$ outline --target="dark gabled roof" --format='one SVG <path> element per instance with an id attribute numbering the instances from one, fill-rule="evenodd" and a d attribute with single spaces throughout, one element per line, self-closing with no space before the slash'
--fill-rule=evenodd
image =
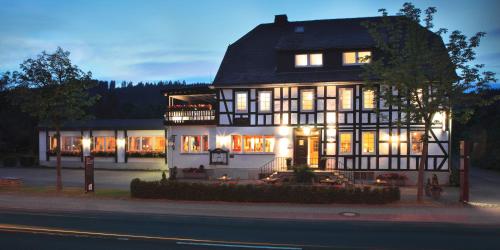
<path id="1" fill-rule="evenodd" d="M 221 86 L 268 83 L 289 83 L 335 81 L 357 81 L 362 80 L 359 76 L 362 70 L 358 67 L 346 69 L 328 69 L 318 68 L 300 72 L 276 72 L 277 63 L 276 52 L 281 51 L 301 50 L 338 49 L 357 49 L 374 47 L 374 42 L 367 30 L 362 24 L 363 22 L 380 20 L 382 17 L 368 17 L 362 18 L 336 19 L 260 24 L 233 44 L 228 47 L 213 83 L 215 87 Z M 296 26 L 303 26 L 304 32 L 295 32 Z"/>
<path id="2" fill-rule="evenodd" d="M 63 130 L 79 130 L 83 129 L 106 130 L 160 130 L 166 129 L 163 124 L 164 119 L 97 119 L 93 120 L 84 120 L 65 122 L 61 128 Z M 47 123 L 40 123 L 38 126 L 39 129 L 54 129 Z"/>

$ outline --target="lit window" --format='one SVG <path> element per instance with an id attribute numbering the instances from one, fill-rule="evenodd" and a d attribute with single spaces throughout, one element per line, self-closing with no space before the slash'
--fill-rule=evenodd
<path id="1" fill-rule="evenodd" d="M 343 55 L 343 64 L 346 65 L 354 65 L 365 64 L 370 62 L 371 52 L 369 51 L 360 51 L 356 52 L 344 52 Z"/>
<path id="2" fill-rule="evenodd" d="M 340 139 L 340 153 L 344 154 L 348 154 L 352 152 L 352 134 L 350 133 L 341 133 L 343 132 L 339 133 Z"/>
<path id="3" fill-rule="evenodd" d="M 308 65 L 308 55 L 306 54 L 299 54 L 295 55 L 295 66 L 298 67 L 303 67 Z"/>
<path id="4" fill-rule="evenodd" d="M 114 152 L 115 150 L 115 137 L 113 136 L 95 136 L 94 139 L 93 151 L 96 152 Z"/>
<path id="5" fill-rule="evenodd" d="M 323 64 L 323 55 L 320 53 L 316 53 L 318 54 L 310 54 L 309 57 L 309 64 L 312 66 L 322 66 Z"/>
<path id="6" fill-rule="evenodd" d="M 304 111 L 312 111 L 314 108 L 314 94 L 312 90 L 303 90 L 301 93 L 301 110 Z"/>
<path id="7" fill-rule="evenodd" d="M 247 152 L 273 152 L 274 146 L 274 137 L 270 136 L 243 136 L 243 143 L 244 151 Z"/>
<path id="8" fill-rule="evenodd" d="M 81 149 L 81 137 L 77 136 L 61 136 L 61 151 L 80 151 Z"/>
<path id="9" fill-rule="evenodd" d="M 165 138 L 162 136 L 132 136 L 128 138 L 128 151 L 131 152 L 164 152 L 165 148 Z"/>
<path id="10" fill-rule="evenodd" d="M 247 110 L 247 101 L 248 103 L 247 93 L 245 92 L 238 92 L 240 93 L 236 93 L 236 112 L 246 112 Z"/>
<path id="11" fill-rule="evenodd" d="M 232 151 L 237 152 L 241 152 L 242 148 L 240 147 L 242 146 L 241 143 L 241 136 L 239 135 L 232 135 Z"/>
<path id="12" fill-rule="evenodd" d="M 369 153 L 367 154 L 374 153 L 375 151 L 375 132 L 369 131 L 371 132 L 363 132 L 362 135 L 362 152 L 365 153 Z"/>
<path id="13" fill-rule="evenodd" d="M 270 112 L 271 110 L 271 92 L 259 92 L 259 110 L 262 112 Z"/>
<path id="14" fill-rule="evenodd" d="M 364 90 L 363 93 L 363 108 L 366 109 L 373 109 L 375 106 L 375 95 L 373 90 Z"/>
<path id="15" fill-rule="evenodd" d="M 323 54 L 321 53 L 314 53 L 312 54 L 296 54 L 295 57 L 295 66 L 298 67 L 321 67 L 323 64 Z"/>
<path id="16" fill-rule="evenodd" d="M 419 154 L 421 154 L 423 150 L 423 132 L 411 132 L 411 149 L 412 153 Z"/>
<path id="17" fill-rule="evenodd" d="M 208 151 L 208 136 L 206 135 L 201 136 L 197 135 L 198 136 L 182 136 L 182 152 L 185 153 L 197 153 L 204 152 Z"/>
<path id="18" fill-rule="evenodd" d="M 339 91 L 340 98 L 339 103 L 340 109 L 343 110 L 351 110 L 352 108 L 352 91 L 354 91 L 350 88 L 340 88 Z"/>
<path id="19" fill-rule="evenodd" d="M 336 121 L 336 114 L 333 112 L 328 112 L 326 116 L 327 124 L 334 124 Z"/>

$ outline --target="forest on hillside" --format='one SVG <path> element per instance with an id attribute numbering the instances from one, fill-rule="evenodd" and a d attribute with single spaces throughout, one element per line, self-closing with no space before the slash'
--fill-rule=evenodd
<path id="1" fill-rule="evenodd" d="M 88 112 L 94 119 L 119 119 L 162 118 L 165 111 L 166 100 L 162 93 L 162 91 L 174 88 L 203 85 L 205 83 L 199 83 L 187 84 L 183 81 L 162 81 L 154 83 L 148 82 L 139 82 L 135 84 L 131 82 L 122 82 L 118 87 L 116 81 L 105 81 L 93 80 L 95 86 L 90 90 L 91 94 L 100 96 L 99 100 Z M 6 91 L 0 93 L 0 152 L 17 153 L 35 153 L 37 149 L 37 144 L 36 127 L 38 122 L 27 114 L 22 112 L 18 107 L 12 105 L 9 101 Z"/>

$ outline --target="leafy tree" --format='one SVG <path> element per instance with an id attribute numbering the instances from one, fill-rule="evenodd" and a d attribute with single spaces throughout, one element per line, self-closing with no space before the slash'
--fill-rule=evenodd
<path id="1" fill-rule="evenodd" d="M 21 110 L 31 115 L 41 122 L 46 122 L 55 129 L 56 133 L 55 135 L 57 144 L 56 150 L 57 156 L 57 189 L 62 191 L 60 139 L 60 129 L 63 123 L 68 120 L 84 119 L 88 117 L 86 113 L 87 109 L 94 104 L 98 97 L 89 95 L 88 90 L 91 86 L 91 72 L 85 73 L 76 66 L 72 64 L 69 58 L 70 52 L 66 51 L 59 47 L 54 53 L 48 53 L 44 51 L 35 58 L 28 59 L 20 64 L 20 71 L 16 71 L 3 75 L 13 87 L 13 103 L 20 106 Z"/>
<path id="2" fill-rule="evenodd" d="M 365 71 L 362 75 L 366 80 L 369 87 L 375 90 L 376 94 L 383 102 L 385 106 L 400 107 L 404 117 L 397 123 L 416 123 L 425 125 L 422 141 L 422 153 L 418 168 L 418 185 L 417 200 L 421 201 L 423 197 L 424 167 L 427 161 L 429 134 L 437 114 L 452 115 L 455 121 L 464 122 L 470 118 L 476 105 L 487 105 L 491 100 L 483 97 L 483 92 L 489 89 L 489 83 L 496 81 L 495 74 L 489 71 L 482 71 L 485 65 L 473 63 L 476 57 L 475 49 L 479 46 L 481 38 L 485 36 L 485 32 L 479 32 L 469 38 L 457 30 L 450 33 L 448 43 L 445 44 L 440 36 L 448 32 L 445 28 L 433 32 L 433 18 L 437 8 L 431 7 L 425 9 L 422 19 L 422 10 L 409 3 L 405 3 L 396 16 L 388 16 L 385 9 L 378 10 L 383 16 L 381 21 L 373 21 L 364 23 L 376 44 L 376 52 L 371 59 L 371 63 L 364 66 Z M 473 93 L 468 95 L 464 93 Z"/>

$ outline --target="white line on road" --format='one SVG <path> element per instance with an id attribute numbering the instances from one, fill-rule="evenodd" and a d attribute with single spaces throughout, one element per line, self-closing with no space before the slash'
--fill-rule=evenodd
<path id="1" fill-rule="evenodd" d="M 226 244 L 206 243 L 186 242 L 176 242 L 176 244 L 180 245 L 184 245 L 205 246 L 226 247 L 237 248 L 241 248 L 262 249 L 269 249 L 290 250 L 302 250 L 302 248 L 292 247 L 288 247 L 282 246 L 284 247 L 278 246 L 260 246 L 250 245 L 230 244 Z"/>

